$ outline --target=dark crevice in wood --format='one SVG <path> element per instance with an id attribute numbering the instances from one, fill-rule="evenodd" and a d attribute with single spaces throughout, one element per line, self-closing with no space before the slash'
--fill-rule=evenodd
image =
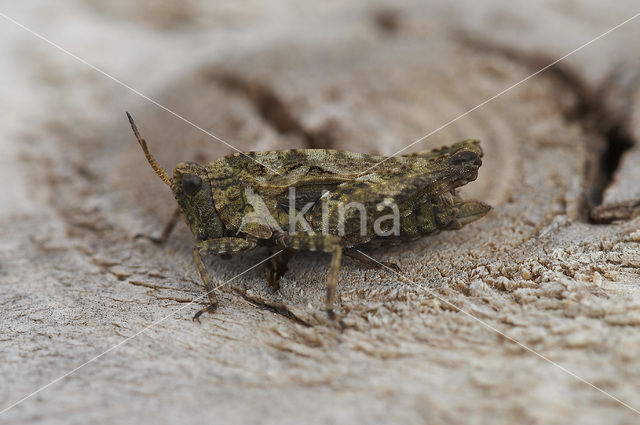
<path id="1" fill-rule="evenodd" d="M 614 218 L 610 219 L 599 211 L 598 207 L 602 204 L 604 192 L 614 179 L 616 171 L 625 152 L 634 146 L 635 142 L 627 128 L 616 124 L 607 130 L 603 135 L 605 137 L 606 145 L 604 150 L 600 156 L 600 161 L 599 168 L 601 171 L 599 178 L 592 184 L 590 193 L 592 201 L 589 218 L 592 223 L 601 224 L 605 224 L 615 220 Z M 628 213 L 617 218 L 620 219 L 625 216 L 632 217 Z"/>
<path id="2" fill-rule="evenodd" d="M 228 90 L 240 93 L 248 99 L 262 119 L 271 127 L 281 134 L 298 136 L 304 141 L 308 148 L 318 148 L 325 149 L 332 148 L 335 144 L 336 140 L 330 128 L 308 129 L 300 122 L 290 110 L 289 106 L 280 98 L 276 92 L 267 85 L 260 82 L 247 80 L 238 75 L 227 72 L 215 72 L 208 72 L 208 76 Z"/>
<path id="3" fill-rule="evenodd" d="M 375 28 L 383 34 L 386 35 L 393 35 L 401 29 L 402 25 L 402 16 L 399 10 L 390 8 L 379 8 L 381 9 L 374 10 L 372 14 L 372 18 Z"/>
<path id="4" fill-rule="evenodd" d="M 597 88 L 592 88 L 580 73 L 565 63 L 558 63 L 546 70 L 544 74 L 558 85 L 560 89 L 554 99 L 562 109 L 566 120 L 580 125 L 585 133 L 594 136 L 587 141 L 590 155 L 586 160 L 585 169 L 585 189 L 582 208 L 584 221 L 596 224 L 610 223 L 610 217 L 629 216 L 624 214 L 599 214 L 605 191 L 614 180 L 615 174 L 625 153 L 636 144 L 630 129 L 630 114 L 632 103 L 633 88 L 637 86 L 640 79 L 640 73 L 636 73 L 623 84 L 620 73 L 614 72 Z M 524 65 L 533 71 L 538 71 L 556 59 L 540 54 L 530 54 L 463 35 L 459 37 L 466 45 L 497 54 Z M 567 93 L 573 101 L 566 103 Z"/>
<path id="5" fill-rule="evenodd" d="M 629 127 L 631 106 L 631 87 L 619 83 L 619 79 L 610 77 L 596 90 L 590 89 L 579 74 L 566 66 L 557 65 L 551 68 L 551 75 L 570 89 L 576 98 L 576 102 L 574 107 L 566 111 L 566 120 L 578 123 L 586 133 L 594 136 L 589 149 L 590 154 L 585 169 L 585 220 L 595 224 L 603 224 L 611 221 L 598 214 L 598 207 L 602 204 L 605 192 L 614 180 L 616 172 L 625 153 L 636 144 Z M 614 102 L 622 106 L 616 108 L 612 106 Z"/>
<path id="6" fill-rule="evenodd" d="M 586 172 L 587 185 L 586 190 L 586 219 L 593 223 L 601 223 L 608 222 L 594 215 L 594 211 L 603 201 L 604 192 L 613 181 L 623 155 L 636 144 L 629 127 L 631 106 L 631 87 L 620 83 L 616 73 L 607 78 L 598 89 L 591 89 L 577 72 L 567 66 L 559 64 L 550 69 L 550 74 L 575 96 L 575 103 L 573 107 L 565 109 L 565 116 L 568 121 L 579 123 L 586 133 L 594 135 L 595 144 L 590 146 L 591 154 Z M 614 102 L 622 106 L 616 108 L 612 106 Z M 636 77 L 632 84 L 638 83 Z"/>

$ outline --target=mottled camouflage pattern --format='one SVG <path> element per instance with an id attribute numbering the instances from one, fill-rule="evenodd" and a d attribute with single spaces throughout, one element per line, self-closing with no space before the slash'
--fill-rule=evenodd
<path id="1" fill-rule="evenodd" d="M 194 257 L 211 301 L 210 312 L 216 303 L 213 293 L 213 282 L 202 261 L 202 256 L 208 253 L 226 256 L 262 246 L 281 248 L 285 251 L 267 263 L 267 279 L 274 288 L 278 288 L 278 280 L 287 269 L 286 263 L 293 250 L 325 251 L 332 254 L 327 293 L 327 311 L 333 317 L 333 302 L 342 253 L 363 259 L 355 250 L 364 246 L 399 243 L 446 230 L 457 229 L 484 216 L 491 208 L 482 202 L 461 200 L 455 189 L 476 179 L 481 162 L 482 151 L 477 140 L 468 140 L 435 150 L 389 158 L 345 151 L 313 149 L 236 153 L 216 160 L 206 165 L 182 163 L 176 167 L 170 180 L 146 149 L 146 144 L 139 136 L 131 119 L 134 131 L 153 168 L 172 189 L 181 211 L 198 242 L 194 250 Z M 381 202 L 394 203 L 399 210 L 400 222 L 399 235 L 378 236 L 373 227 L 376 219 L 389 214 L 390 209 L 377 207 Z M 339 207 L 354 202 L 364 205 L 366 212 L 366 231 L 361 233 L 360 212 L 356 209 L 343 210 L 343 233 L 339 231 Z M 290 229 L 290 214 L 297 214 L 306 206 L 304 216 L 312 231 L 301 227 Z M 291 186 L 295 188 L 295 199 L 289 200 Z"/>

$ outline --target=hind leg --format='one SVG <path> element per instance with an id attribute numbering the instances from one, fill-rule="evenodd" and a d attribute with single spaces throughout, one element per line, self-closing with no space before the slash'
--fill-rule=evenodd
<path id="1" fill-rule="evenodd" d="M 360 262 L 366 266 L 372 268 L 382 268 L 387 267 L 399 272 L 400 268 L 396 263 L 390 262 L 377 262 L 370 259 L 370 258 L 358 251 L 350 250 L 345 250 L 344 255 L 354 259 Z"/>

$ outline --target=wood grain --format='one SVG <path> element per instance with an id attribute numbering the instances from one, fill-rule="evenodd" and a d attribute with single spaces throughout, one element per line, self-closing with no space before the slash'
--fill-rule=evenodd
<path id="1" fill-rule="evenodd" d="M 486 156 L 477 181 L 464 188 L 464 195 L 490 203 L 495 209 L 485 218 L 462 229 L 369 255 L 401 265 L 403 277 L 346 260 L 340 274 L 337 308 L 348 326 L 343 332 L 321 314 L 328 257 L 299 254 L 276 294 L 269 288 L 259 267 L 237 277 L 269 254 L 260 250 L 226 261 L 211 259 L 209 268 L 220 289 L 221 307 L 198 326 L 189 320 L 202 303 L 188 304 L 203 293 L 191 256 L 192 238 L 182 223 L 164 248 L 131 239 L 137 232 L 159 232 L 174 210 L 170 193 L 148 166 L 128 127 L 124 111 L 131 111 L 152 152 L 167 170 L 185 160 L 205 161 L 229 153 L 231 149 L 69 58 L 46 48 L 17 28 L 4 58 L 15 89 L 1 91 L 14 102 L 0 144 L 7 147 L 0 178 L 7 187 L 0 210 L 0 345 L 0 410 L 157 321 L 143 333 L 0 416 L 6 423 L 252 423 L 636 423 L 636 413 L 517 344 L 510 337 L 639 410 L 640 336 L 638 226 L 638 87 L 636 83 L 638 24 L 634 22 L 456 121 L 460 115 L 635 13 L 631 1 L 608 7 L 591 0 L 572 8 L 554 1 L 514 8 L 507 2 L 373 5 L 367 2 L 317 4 L 224 6 L 191 1 L 188 6 L 143 10 L 120 1 L 104 6 L 89 5 L 50 22 L 17 8 L 15 14 L 96 65 L 104 67 L 160 103 L 243 151 L 318 146 L 389 155 L 452 121 L 406 152 L 424 150 L 468 138 L 480 138 Z M 606 169 L 601 160 L 617 141 L 606 130 L 618 124 L 630 143 Z M 96 28 L 75 27 L 104 52 L 102 58 L 64 28 L 88 21 Z M 597 214 L 614 214 L 607 224 L 595 224 Z"/>

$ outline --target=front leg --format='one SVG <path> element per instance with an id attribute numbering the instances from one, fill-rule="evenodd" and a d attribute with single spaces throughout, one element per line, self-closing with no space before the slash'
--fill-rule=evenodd
<path id="1" fill-rule="evenodd" d="M 296 250 L 319 251 L 330 253 L 332 256 L 327 282 L 327 291 L 325 308 L 330 319 L 334 320 L 335 316 L 333 309 L 338 279 L 338 274 L 341 263 L 343 250 L 340 241 L 340 237 L 329 235 L 313 234 L 301 233 L 295 233 L 291 235 L 284 235 L 277 239 L 278 245 L 287 248 L 292 248 Z"/>
<path id="2" fill-rule="evenodd" d="M 194 315 L 193 320 L 199 322 L 199 317 L 205 312 L 213 312 L 217 306 L 217 301 L 214 292 L 213 281 L 203 261 L 203 256 L 208 254 L 223 255 L 229 255 L 253 249 L 257 244 L 253 241 L 241 238 L 231 237 L 220 237 L 222 238 L 210 239 L 197 243 L 194 247 L 194 261 L 201 277 L 208 297 L 211 304 Z"/>

